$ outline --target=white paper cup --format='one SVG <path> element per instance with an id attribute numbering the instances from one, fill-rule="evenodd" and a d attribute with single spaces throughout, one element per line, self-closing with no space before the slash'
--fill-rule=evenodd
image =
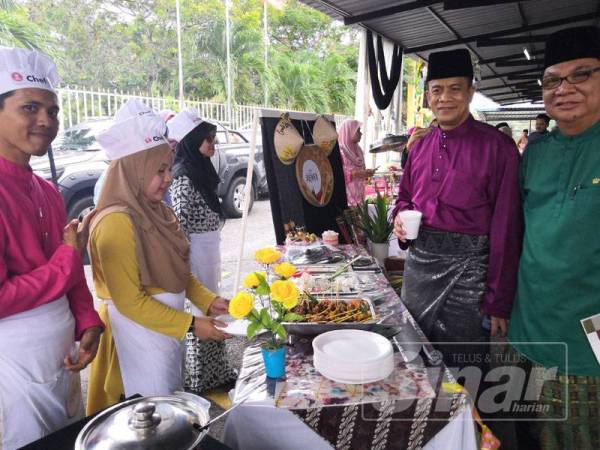
<path id="1" fill-rule="evenodd" d="M 403 224 L 403 227 L 406 233 L 406 240 L 413 240 L 417 238 L 422 216 L 422 214 L 420 211 L 410 210 L 405 210 L 398 213 Z"/>

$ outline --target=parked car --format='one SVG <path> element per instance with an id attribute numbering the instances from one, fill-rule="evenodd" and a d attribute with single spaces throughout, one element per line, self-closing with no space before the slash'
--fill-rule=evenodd
<path id="1" fill-rule="evenodd" d="M 94 207 L 93 197 L 96 181 L 109 165 L 108 159 L 96 140 L 96 136 L 111 125 L 112 118 L 103 117 L 85 121 L 64 131 L 53 143 L 53 156 L 58 187 L 63 197 L 69 219 L 76 218 Z M 218 187 L 218 194 L 222 201 L 223 210 L 228 217 L 241 217 L 243 212 L 244 190 L 250 145 L 247 139 L 241 134 L 217 124 L 218 128 L 217 134 L 219 142 L 216 153 L 211 159 L 222 181 Z M 253 192 L 250 210 L 256 196 L 268 194 L 262 147 L 257 145 L 253 175 Z M 31 165 L 35 172 L 48 180 L 52 179 L 49 158 L 45 156 L 32 158 Z"/>
<path id="2" fill-rule="evenodd" d="M 95 137 L 112 125 L 112 118 L 103 117 L 86 121 L 67 129 L 56 138 L 52 146 L 52 154 L 56 170 L 56 179 L 59 190 L 63 198 L 69 219 L 76 218 L 94 207 L 93 192 L 97 180 L 108 166 L 109 162 L 104 152 L 100 147 Z M 30 164 L 34 172 L 48 180 L 52 180 L 52 176 L 49 159 L 46 155 L 42 157 L 32 158 Z"/>
<path id="3" fill-rule="evenodd" d="M 240 132 L 228 129 L 217 123 L 218 150 L 211 159 L 219 175 L 221 182 L 218 187 L 218 194 L 222 201 L 222 206 L 226 216 L 234 218 L 241 217 L 243 213 L 244 193 L 249 156 L 250 144 L 249 140 Z M 252 208 L 254 199 L 268 194 L 268 188 L 262 148 L 262 144 L 257 143 L 253 171 L 252 194 L 249 212 Z"/>

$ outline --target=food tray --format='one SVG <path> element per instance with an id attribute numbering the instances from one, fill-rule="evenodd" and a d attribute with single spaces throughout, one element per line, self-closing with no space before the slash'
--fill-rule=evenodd
<path id="1" fill-rule="evenodd" d="M 305 289 L 304 274 L 298 278 L 296 284 L 299 289 L 306 292 L 315 297 L 320 297 L 324 300 L 338 295 L 343 296 L 353 295 L 354 297 L 359 298 L 362 288 L 361 279 L 351 272 L 342 274 L 334 280 L 330 280 L 331 275 L 323 274 L 311 275 L 307 272 L 309 275 L 309 280 L 306 281 L 306 287 Z"/>
<path id="2" fill-rule="evenodd" d="M 349 298 L 339 297 L 341 298 L 324 298 L 318 300 L 330 300 L 349 301 L 355 299 L 359 299 L 365 301 L 369 306 L 370 312 L 373 318 L 367 322 L 351 322 L 329 323 L 297 322 L 283 322 L 282 324 L 288 333 L 288 334 L 308 336 L 314 336 L 329 331 L 341 329 L 352 329 L 369 330 L 378 325 L 381 319 L 376 314 L 373 303 L 370 299 L 357 297 Z"/>
<path id="3" fill-rule="evenodd" d="M 286 256 L 291 263 L 297 266 L 300 265 L 310 265 L 322 263 L 330 264 L 341 263 L 345 262 L 348 256 L 343 252 L 339 250 L 333 250 L 323 245 L 305 248 L 308 246 L 297 246 L 293 251 L 289 249 Z M 294 250 L 301 250 L 299 252 Z"/>

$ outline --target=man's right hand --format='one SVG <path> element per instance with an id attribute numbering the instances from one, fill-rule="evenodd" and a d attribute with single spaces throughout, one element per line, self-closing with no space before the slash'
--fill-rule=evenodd
<path id="1" fill-rule="evenodd" d="M 79 229 L 80 227 L 79 221 L 77 219 L 73 219 L 63 230 L 63 243 L 67 245 L 72 247 L 79 252 L 80 255 L 83 255 L 86 249 L 88 237 L 88 229 Z"/>
<path id="2" fill-rule="evenodd" d="M 85 216 L 81 222 L 76 219 L 71 220 L 63 230 L 63 243 L 73 248 L 78 251 L 80 255 L 84 255 L 90 233 L 90 224 L 96 213 L 92 211 Z"/>
<path id="3" fill-rule="evenodd" d="M 406 232 L 403 227 L 403 223 L 400 217 L 400 214 L 397 214 L 394 220 L 394 229 L 393 231 L 395 236 L 402 242 L 406 242 Z"/>

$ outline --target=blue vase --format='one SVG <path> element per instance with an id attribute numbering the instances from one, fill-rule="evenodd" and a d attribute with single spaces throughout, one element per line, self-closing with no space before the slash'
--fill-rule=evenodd
<path id="1" fill-rule="evenodd" d="M 285 374 L 285 365 L 286 347 L 282 346 L 275 350 L 272 350 L 264 348 L 261 349 L 262 353 L 263 360 L 265 365 L 267 377 L 275 379 L 282 378 Z"/>

